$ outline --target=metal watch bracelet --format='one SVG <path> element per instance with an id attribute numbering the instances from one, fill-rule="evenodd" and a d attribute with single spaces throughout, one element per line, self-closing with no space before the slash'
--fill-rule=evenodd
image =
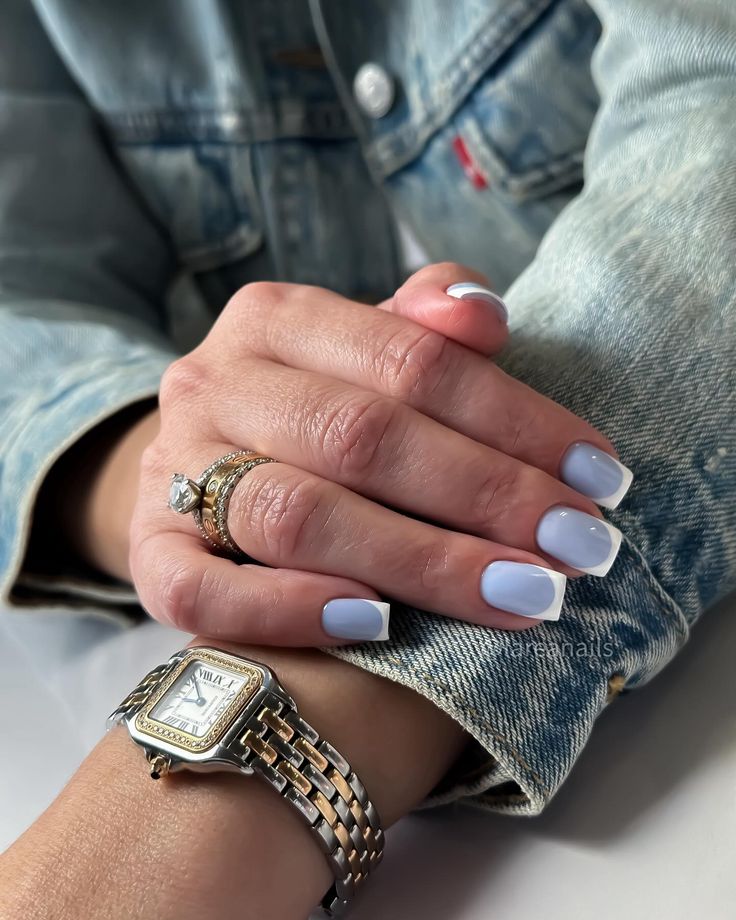
<path id="1" fill-rule="evenodd" d="M 284 690 L 284 696 L 270 691 L 259 699 L 257 709 L 245 720 L 227 746 L 242 764 L 249 767 L 295 807 L 312 830 L 330 865 L 335 881 L 321 901 L 321 907 L 328 916 L 339 916 L 383 856 L 384 835 L 377 812 L 360 780 L 342 755 L 298 715 L 295 704 Z M 150 671 L 128 695 L 109 717 L 108 725 L 119 723 L 136 713 L 176 661 L 176 656 Z"/>

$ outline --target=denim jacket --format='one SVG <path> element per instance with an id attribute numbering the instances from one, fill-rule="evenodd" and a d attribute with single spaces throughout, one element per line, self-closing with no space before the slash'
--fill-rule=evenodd
<path id="1" fill-rule="evenodd" d="M 395 220 L 404 221 L 432 259 L 460 260 L 484 271 L 510 303 L 513 342 L 500 361 L 507 370 L 599 426 L 613 440 L 637 481 L 626 502 L 610 516 L 626 535 L 617 563 L 607 579 L 580 578 L 570 586 L 563 619 L 524 633 L 501 633 L 400 606 L 390 644 L 332 650 L 354 663 L 414 688 L 456 718 L 478 742 L 432 799 L 439 802 L 465 795 L 497 811 L 538 813 L 563 781 L 602 709 L 617 691 L 646 683 L 676 653 L 698 615 L 736 584 L 736 309 L 736 7 L 731 0 L 253 0 L 128 0 L 5 0 L 0 41 L 0 585 L 3 603 L 91 604 L 108 612 L 135 599 L 127 588 L 68 569 L 61 553 L 38 572 L 24 562 L 38 489 L 57 458 L 86 431 L 127 405 L 155 395 L 163 368 L 202 335 L 231 294 L 247 281 L 268 278 L 320 284 L 354 297 L 377 300 L 391 293 L 402 279 Z"/>

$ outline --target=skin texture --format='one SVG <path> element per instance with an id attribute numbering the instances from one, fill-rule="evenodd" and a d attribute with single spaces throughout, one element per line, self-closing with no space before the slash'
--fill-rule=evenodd
<path id="1" fill-rule="evenodd" d="M 497 559 L 531 563 L 575 573 L 538 550 L 534 531 L 542 514 L 556 504 L 601 516 L 594 504 L 557 479 L 561 457 L 573 441 L 585 440 L 614 453 L 606 438 L 571 413 L 506 375 L 485 357 L 502 347 L 509 331 L 496 310 L 481 301 L 457 301 L 444 293 L 448 286 L 462 280 L 488 282 L 467 268 L 443 262 L 418 272 L 378 310 L 314 287 L 267 283 L 246 286 L 233 297 L 201 345 L 171 366 L 162 382 L 159 408 L 113 438 L 102 452 L 93 488 L 75 497 L 86 524 L 77 540 L 81 553 L 97 567 L 133 582 L 146 609 L 156 618 L 187 630 L 264 644 L 321 645 L 339 642 L 322 631 L 321 609 L 331 598 L 389 596 L 424 609 L 504 629 L 528 628 L 536 622 L 489 607 L 478 590 L 482 570 Z M 190 516 L 177 516 L 164 504 L 173 471 L 196 475 L 214 459 L 244 445 L 278 459 L 249 471 L 233 492 L 227 521 L 236 543 L 260 564 L 241 565 L 205 552 Z M 139 484 L 129 471 L 140 468 Z"/>
<path id="2" fill-rule="evenodd" d="M 146 917 L 183 920 L 233 916 L 258 920 L 303 920 L 329 886 L 332 876 L 322 853 L 294 809 L 261 780 L 229 774 L 175 774 L 153 783 L 142 753 L 118 727 L 99 743 L 49 810 L 0 858 L 0 916 L 5 920 L 127 920 Z M 219 642 L 220 646 L 267 663 L 298 702 L 300 713 L 345 755 L 364 783 L 386 827 L 419 802 L 439 780 L 462 749 L 466 739 L 459 726 L 417 694 L 316 651 L 248 647 Z"/>

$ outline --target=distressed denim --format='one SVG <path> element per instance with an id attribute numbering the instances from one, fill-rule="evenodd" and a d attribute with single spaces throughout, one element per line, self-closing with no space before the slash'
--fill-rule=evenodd
<path id="1" fill-rule="evenodd" d="M 609 518 L 624 532 L 623 548 L 609 576 L 572 581 L 561 620 L 520 634 L 484 629 L 394 603 L 391 642 L 330 651 L 420 692 L 457 719 L 478 742 L 428 801 L 468 800 L 503 812 L 539 813 L 567 775 L 601 711 L 617 692 L 645 684 L 675 655 L 699 615 L 736 585 L 736 9 L 731 0 L 346 0 L 162 0 L 121 4 L 83 0 L 6 0 L 0 34 L 0 600 L 7 603 L 89 605 L 108 613 L 135 599 L 128 589 L 50 558 L 43 573 L 24 564 L 37 490 L 54 462 L 81 434 L 128 404 L 155 395 L 161 373 L 174 356 L 197 341 L 237 287 L 264 277 L 324 285 L 350 296 L 377 300 L 392 293 L 403 277 L 394 227 L 402 219 L 433 259 L 460 260 L 486 272 L 510 305 L 512 342 L 499 361 L 505 369 L 599 426 L 637 477 L 628 498 Z M 394 81 L 395 99 L 384 117 L 368 118 L 352 96 L 353 75 L 368 60 L 380 64 Z"/>

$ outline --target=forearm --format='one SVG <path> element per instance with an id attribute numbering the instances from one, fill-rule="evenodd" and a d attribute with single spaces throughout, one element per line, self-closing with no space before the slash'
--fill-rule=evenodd
<path id="1" fill-rule="evenodd" d="M 121 730 L 114 730 L 96 747 L 55 803 L 0 860 L 0 914 L 6 920 L 58 917 L 114 918 L 144 916 L 187 918 L 224 915 L 283 920 L 304 918 L 331 883 L 328 864 L 297 812 L 262 781 L 229 774 L 176 774 L 157 784 L 151 781 L 142 755 Z M 386 827 L 421 800 L 447 770 L 464 745 L 465 735 L 453 721 L 417 694 L 317 652 L 227 646 L 269 664 L 298 703 L 301 715 L 345 754 L 365 784 Z"/>

